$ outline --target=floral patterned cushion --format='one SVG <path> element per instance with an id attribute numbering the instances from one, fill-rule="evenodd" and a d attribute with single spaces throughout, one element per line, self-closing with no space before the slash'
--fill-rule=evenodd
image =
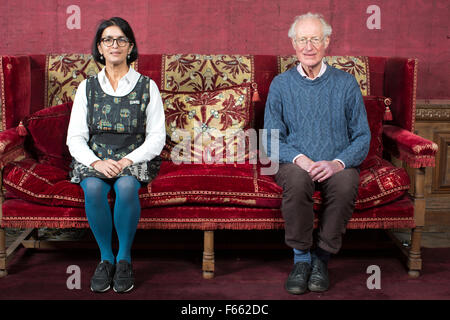
<path id="1" fill-rule="evenodd" d="M 336 68 L 347 72 L 355 76 L 356 79 L 359 84 L 363 96 L 370 95 L 369 70 L 369 61 L 367 56 L 327 56 L 323 58 L 329 65 Z M 278 56 L 278 73 L 282 73 L 297 65 L 298 65 L 299 61 L 295 55 L 291 56 Z"/>
<path id="2" fill-rule="evenodd" d="M 103 66 L 94 60 L 91 54 L 50 54 L 46 56 L 46 79 L 44 95 L 45 101 L 44 106 L 48 107 L 61 104 L 66 102 L 73 101 L 77 89 L 82 80 L 86 79 L 90 76 L 93 76 L 100 72 Z M 137 71 L 137 60 L 130 65 Z"/>
<path id="3" fill-rule="evenodd" d="M 202 163 L 203 162 L 224 162 L 228 160 L 232 162 L 242 161 L 248 158 L 248 141 L 243 135 L 245 129 L 251 128 L 253 115 L 250 83 L 211 91 L 191 92 L 177 92 L 161 90 L 166 119 L 166 132 L 168 136 L 167 143 L 162 155 L 163 159 L 177 161 Z M 175 159 L 172 155 L 176 155 Z"/>
<path id="4" fill-rule="evenodd" d="M 254 81 L 254 60 L 252 55 L 210 55 L 188 54 L 178 54 L 174 55 L 163 55 L 162 60 L 162 90 L 194 92 L 192 91 L 198 91 L 213 90 L 238 85 L 244 83 L 249 83 Z"/>

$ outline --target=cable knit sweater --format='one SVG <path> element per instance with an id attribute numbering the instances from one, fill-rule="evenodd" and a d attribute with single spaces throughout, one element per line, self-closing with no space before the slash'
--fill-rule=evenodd
<path id="1" fill-rule="evenodd" d="M 268 155 L 272 160 L 284 163 L 292 162 L 297 155 L 304 154 L 314 161 L 339 159 L 344 162 L 346 168 L 358 166 L 365 158 L 369 150 L 370 140 L 370 131 L 362 96 L 355 78 L 350 74 L 327 65 L 327 69 L 321 77 L 311 80 L 303 78 L 295 67 L 275 77 L 270 86 L 268 97 L 266 102 L 264 127 L 268 132 L 267 141 L 263 142 Z M 271 150 L 271 129 L 279 129 L 279 155 L 275 150 Z"/>

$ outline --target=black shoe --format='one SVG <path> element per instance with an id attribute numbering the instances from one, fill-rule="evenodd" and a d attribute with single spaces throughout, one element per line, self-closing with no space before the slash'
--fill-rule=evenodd
<path id="1" fill-rule="evenodd" d="M 316 256 L 312 254 L 312 270 L 310 278 L 309 277 L 308 288 L 309 290 L 315 292 L 323 292 L 329 289 L 329 285 L 328 268 L 326 263 L 324 262 Z"/>
<path id="2" fill-rule="evenodd" d="M 294 294 L 302 294 L 307 291 L 308 285 L 308 280 L 310 276 L 311 272 L 311 265 L 306 262 L 297 262 L 288 277 L 285 284 L 285 288 L 289 293 Z"/>
<path id="3" fill-rule="evenodd" d="M 124 293 L 130 291 L 134 286 L 134 276 L 132 268 L 131 263 L 125 260 L 120 260 L 117 264 L 115 273 L 113 281 L 114 283 L 113 288 L 115 292 L 120 293 Z"/>
<path id="4" fill-rule="evenodd" d="M 115 269 L 116 266 L 105 260 L 100 262 L 97 266 L 93 276 L 92 277 L 90 282 L 91 290 L 94 292 L 105 292 L 110 289 Z"/>

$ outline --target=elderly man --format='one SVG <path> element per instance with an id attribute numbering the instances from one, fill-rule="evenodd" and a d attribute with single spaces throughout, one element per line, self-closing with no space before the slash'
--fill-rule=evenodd
<path id="1" fill-rule="evenodd" d="M 309 13 L 296 18 L 288 33 L 300 64 L 274 78 L 270 87 L 265 110 L 265 128 L 269 134 L 265 147 L 267 153 L 273 161 L 279 161 L 280 165 L 275 177 L 277 182 L 283 189 L 282 212 L 285 223 L 285 243 L 294 250 L 294 266 L 285 284 L 286 290 L 292 294 L 301 294 L 308 290 L 318 292 L 327 291 L 329 286 L 328 271 L 328 261 L 331 254 L 335 254 L 339 251 L 346 225 L 352 214 L 359 181 L 359 172 L 358 167 L 368 153 L 370 140 L 370 132 L 361 92 L 356 80 L 352 75 L 324 63 L 323 58 L 330 42 L 331 28 L 319 14 Z M 313 197 L 314 190 L 321 190 L 323 210 L 318 214 L 319 220 L 317 237 L 313 237 L 314 224 Z M 274 130 L 278 130 L 279 138 L 279 155 L 271 151 L 270 140 Z"/>

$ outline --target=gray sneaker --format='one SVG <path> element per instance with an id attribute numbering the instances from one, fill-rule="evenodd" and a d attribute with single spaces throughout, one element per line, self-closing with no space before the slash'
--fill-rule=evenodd
<path id="1" fill-rule="evenodd" d="M 134 281 L 135 281 L 133 272 L 131 264 L 125 260 L 120 260 L 116 266 L 116 271 L 114 275 L 113 282 L 113 290 L 118 293 L 122 293 L 129 292 L 134 286 Z"/>
<path id="2" fill-rule="evenodd" d="M 115 269 L 115 266 L 109 262 L 104 260 L 100 262 L 97 266 L 93 276 L 92 277 L 90 283 L 91 290 L 94 292 L 99 292 L 99 293 L 108 291 L 110 289 Z"/>

